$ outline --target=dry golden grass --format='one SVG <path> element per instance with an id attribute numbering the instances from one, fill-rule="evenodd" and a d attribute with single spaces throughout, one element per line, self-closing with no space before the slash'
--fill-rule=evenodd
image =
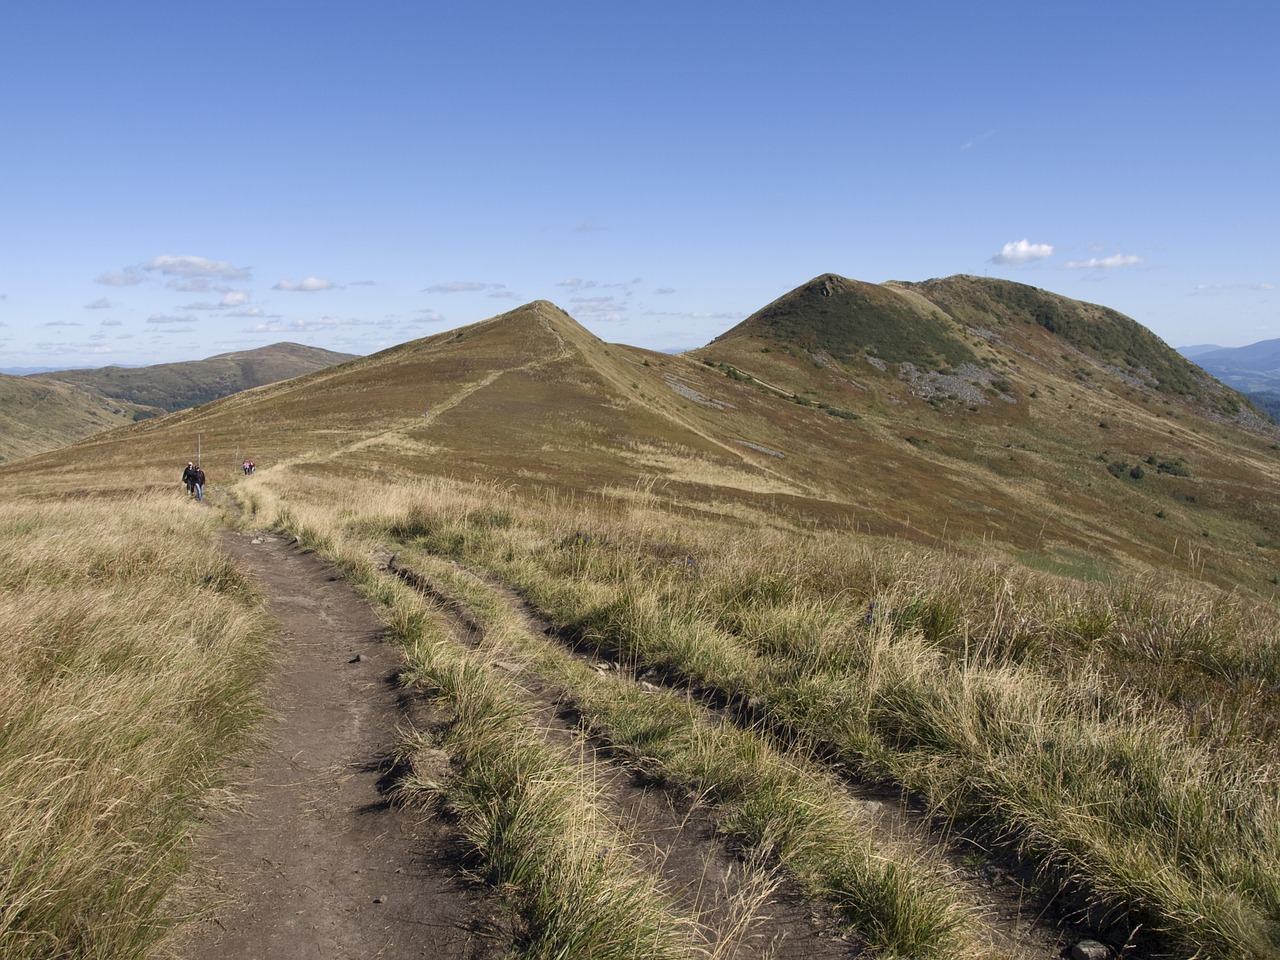
<path id="1" fill-rule="evenodd" d="M 937 815 L 975 824 L 1017 846 L 1051 883 L 1056 879 L 1174 944 L 1239 958 L 1274 955 L 1279 948 L 1271 925 L 1280 905 L 1280 820 L 1270 741 L 1278 705 L 1264 690 L 1280 678 L 1280 619 L 1270 607 L 1168 574 L 1162 581 L 1116 576 L 1108 583 L 1085 583 L 1025 570 L 993 554 L 982 557 L 866 539 L 757 530 L 749 540 L 673 511 L 650 491 L 607 500 L 561 497 L 530 501 L 516 490 L 432 481 L 414 488 L 342 489 L 347 519 L 337 523 L 308 479 L 293 477 L 271 489 L 271 514 L 326 549 L 339 549 L 349 536 L 389 538 L 417 549 L 463 561 L 520 590 L 548 617 L 627 662 L 648 664 L 729 698 L 751 699 L 800 741 L 825 746 L 868 775 L 893 780 L 931 800 Z"/>
<path id="2" fill-rule="evenodd" d="M 174 919 L 161 904 L 181 879 L 192 821 L 218 801 L 224 760 L 245 747 L 259 711 L 255 686 L 265 666 L 266 625 L 245 582 L 216 549 L 214 516 L 177 498 L 143 496 L 0 505 L 0 621 L 5 624 L 0 693 L 0 869 L 0 956 L 141 956 Z"/>

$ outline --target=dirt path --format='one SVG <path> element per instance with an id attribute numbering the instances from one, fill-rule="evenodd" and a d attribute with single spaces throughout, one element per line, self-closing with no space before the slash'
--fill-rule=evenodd
<path id="1" fill-rule="evenodd" d="M 487 958 L 504 952 L 493 908 L 482 890 L 459 879 L 458 849 L 447 826 L 389 806 L 383 791 L 390 780 L 385 760 L 410 707 L 399 699 L 395 682 L 399 654 L 382 640 L 383 628 L 365 601 L 322 560 L 274 536 L 227 533 L 225 549 L 257 579 L 280 626 L 279 667 L 268 701 L 276 715 L 265 730 L 269 745 L 256 767 L 245 771 L 243 810 L 207 825 L 196 870 L 209 874 L 208 905 L 172 952 L 189 960 L 356 958 Z"/>

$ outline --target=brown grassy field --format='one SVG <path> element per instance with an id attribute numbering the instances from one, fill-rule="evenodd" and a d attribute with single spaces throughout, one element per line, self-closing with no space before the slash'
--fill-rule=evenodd
<path id="1" fill-rule="evenodd" d="M 724 837 L 832 905 L 856 942 L 883 956 L 1018 956 L 967 875 L 987 864 L 1027 871 L 1029 890 L 1064 909 L 1057 917 L 1135 955 L 1259 957 L 1280 955 L 1280 795 L 1276 791 L 1276 463 L 1275 436 L 1234 423 L 1226 395 L 1172 393 L 1114 367 L 1107 340 L 1091 353 L 1078 345 L 1113 321 L 1099 312 L 985 316 L 982 335 L 955 291 L 931 330 L 960 331 L 967 353 L 942 343 L 929 350 L 943 395 L 887 357 L 830 341 L 784 344 L 750 324 L 685 357 L 601 343 L 552 305 L 539 302 L 485 322 L 3 466 L 0 493 L 16 531 L 36 530 L 71 502 L 142 530 L 159 515 L 208 531 L 212 513 L 194 514 L 178 493 L 180 467 L 198 451 L 229 521 L 281 528 L 340 563 L 378 605 L 405 643 L 406 680 L 460 712 L 481 701 L 504 717 L 481 753 L 456 736 L 427 745 L 450 753 L 456 779 L 405 786 L 479 803 L 528 728 L 490 690 L 495 678 L 442 638 L 440 599 L 465 607 L 577 706 L 584 737 L 600 738 L 666 788 L 704 796 Z M 921 815 L 921 838 L 903 846 L 866 827 L 842 792 L 858 786 L 892 791 Z M 556 914 L 582 902 L 583 865 L 565 848 L 555 879 L 533 871 L 523 892 Z M 533 796 L 531 850 L 568 830 Z M 27 541 L 23 570 L 57 568 L 57 538 Z M 486 858 L 517 843 L 475 820 L 468 828 Z M 523 632 L 509 616 L 513 596 L 546 628 Z M 984 389 L 954 372 L 964 362 L 997 374 Z M 25 573 L 8 588 L 20 604 L 40 577 Z M 167 589 L 198 600 L 205 580 Z M 400 577 L 373 561 L 395 553 Z M 240 476 L 242 457 L 258 461 L 257 476 Z M 955 855 L 950 836 L 964 837 L 969 857 Z M 622 899 L 647 902 L 642 882 Z"/>

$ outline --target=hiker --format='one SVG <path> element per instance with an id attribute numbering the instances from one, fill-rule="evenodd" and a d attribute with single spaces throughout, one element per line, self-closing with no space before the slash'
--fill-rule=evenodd
<path id="1" fill-rule="evenodd" d="M 199 466 L 195 466 L 192 476 L 194 484 L 194 489 L 195 495 L 198 501 L 202 502 L 203 489 L 205 484 L 205 473 Z"/>
<path id="2" fill-rule="evenodd" d="M 250 461 L 246 458 L 242 463 L 243 474 L 247 476 L 250 472 Z"/>
<path id="3" fill-rule="evenodd" d="M 189 461 L 182 475 L 182 482 L 185 486 L 189 496 L 194 494 L 194 478 L 195 468 L 193 462 Z"/>

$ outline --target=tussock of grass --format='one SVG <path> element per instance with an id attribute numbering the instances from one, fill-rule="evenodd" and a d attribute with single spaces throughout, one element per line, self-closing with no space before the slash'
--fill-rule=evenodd
<path id="1" fill-rule="evenodd" d="M 5 504 L 0 512 L 0 620 L 5 626 L 0 695 L 0 956 L 142 956 L 174 919 L 162 905 L 182 877 L 192 821 L 216 799 L 222 762 L 246 744 L 259 711 L 255 687 L 264 664 L 265 624 L 246 585 L 216 551 L 212 527 L 195 511 L 171 502 L 144 500 L 133 503 Z"/>
<path id="2" fill-rule="evenodd" d="M 557 685 L 565 687 L 593 732 L 640 763 L 651 775 L 708 801 L 722 830 L 758 859 L 781 864 L 819 897 L 828 899 L 849 919 L 865 946 L 884 954 L 923 957 L 952 955 L 967 938 L 965 911 L 948 892 L 946 877 L 935 867 L 871 839 L 869 831 L 848 819 L 839 788 L 819 773 L 802 769 L 753 731 L 709 724 L 703 710 L 678 693 L 644 689 L 613 674 L 601 676 L 554 644 L 534 634 L 491 585 L 411 547 L 398 554 L 397 564 L 418 572 L 438 590 L 461 601 L 468 617 L 481 623 L 488 649 L 523 659 Z M 479 737 L 473 735 L 456 751 L 466 757 Z M 500 793 L 511 788 L 494 783 L 491 788 Z"/>
<path id="3" fill-rule="evenodd" d="M 453 717 L 440 735 L 412 740 L 409 753 L 444 748 L 452 756 L 453 772 L 446 782 L 408 779 L 403 788 L 405 798 L 423 804 L 442 798 L 459 817 L 467 838 L 481 856 L 481 875 L 489 883 L 510 888 L 517 903 L 522 955 L 541 958 L 692 957 L 695 925 L 676 915 L 652 876 L 641 871 L 627 849 L 627 842 L 608 822 L 598 806 L 595 787 L 579 765 L 548 745 L 531 723 L 516 695 L 486 661 L 434 634 L 428 618 L 401 616 L 399 628 L 408 643 L 409 681 L 427 689 L 449 707 Z"/>

